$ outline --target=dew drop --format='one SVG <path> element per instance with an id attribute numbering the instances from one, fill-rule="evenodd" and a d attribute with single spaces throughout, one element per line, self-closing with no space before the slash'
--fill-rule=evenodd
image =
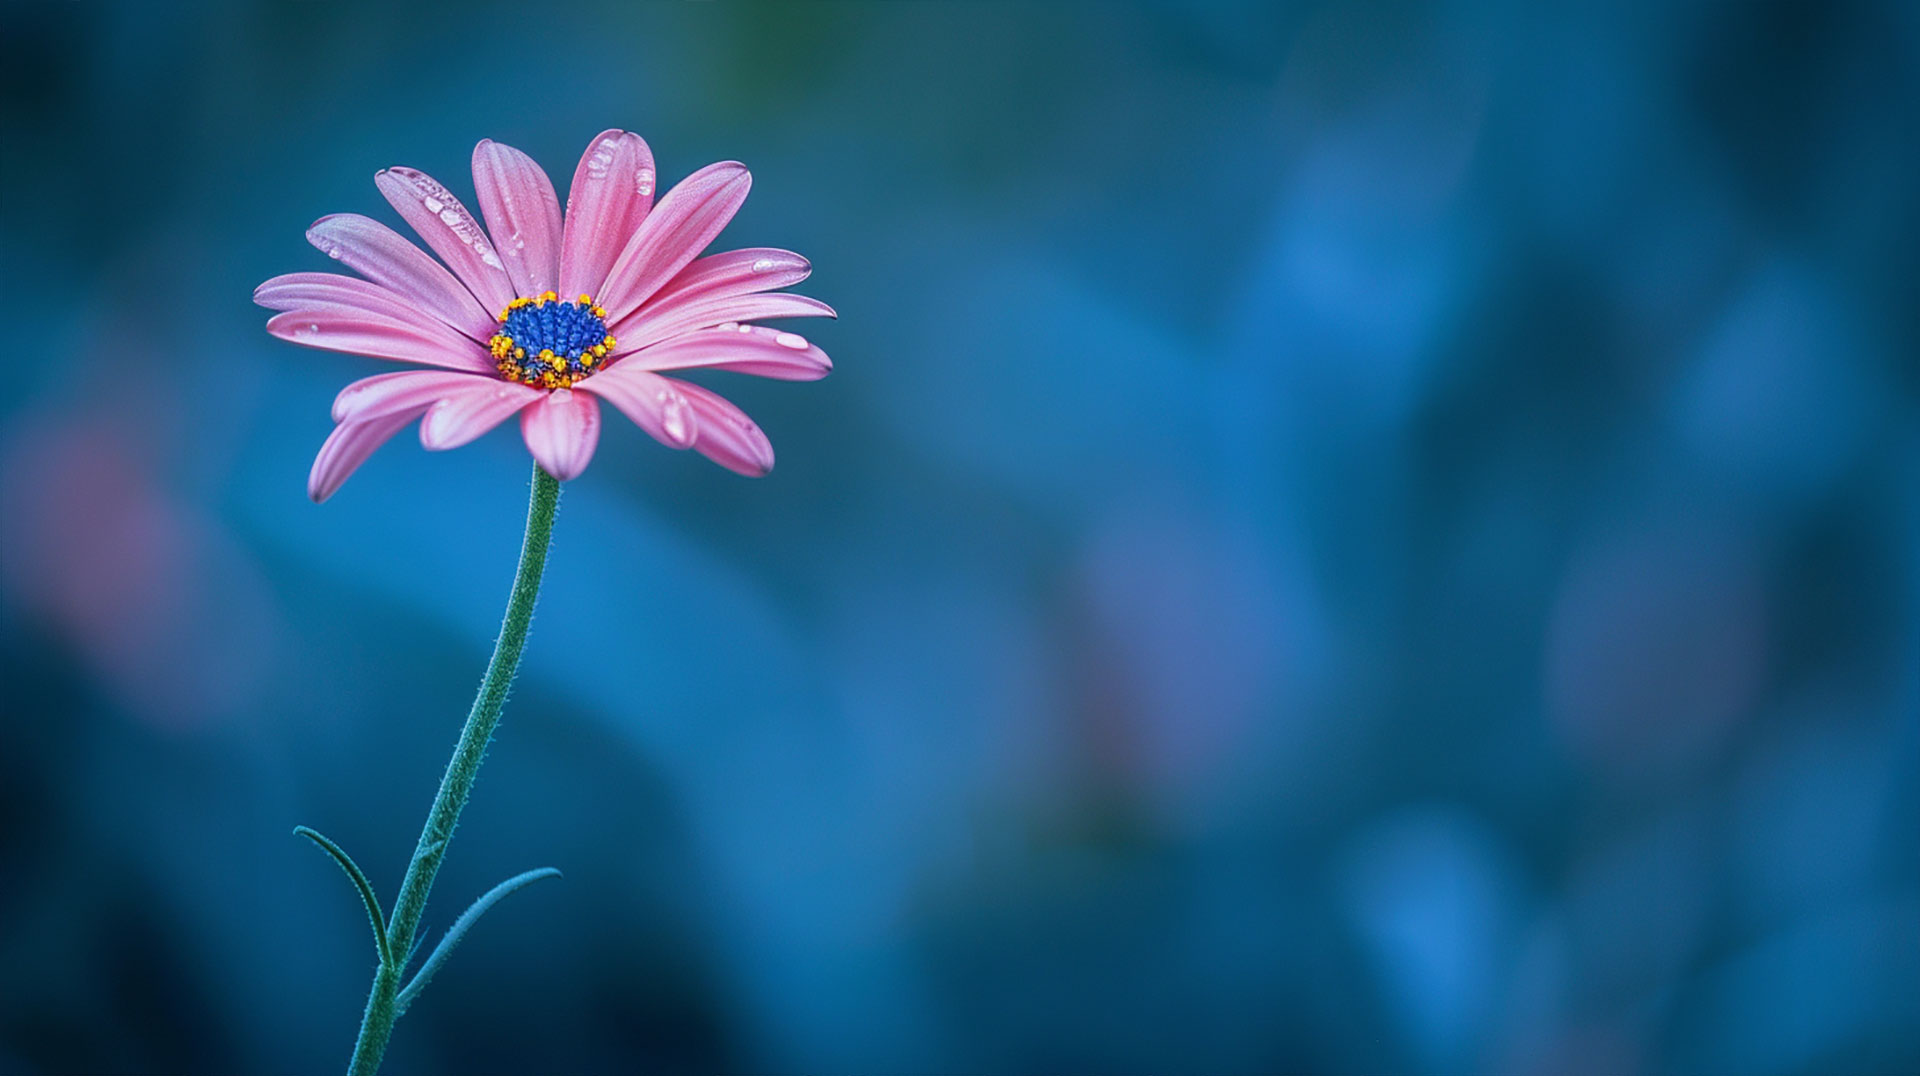
<path id="1" fill-rule="evenodd" d="M 662 410 L 661 419 L 663 431 L 676 441 L 686 441 L 688 432 L 688 405 L 686 400 L 676 392 L 662 391 L 657 398 Z"/>
<path id="2" fill-rule="evenodd" d="M 614 158 L 613 148 L 618 145 L 614 139 L 604 139 L 597 145 L 594 153 L 588 162 L 589 177 L 596 180 L 606 179 L 608 169 Z"/>
<path id="3" fill-rule="evenodd" d="M 455 210 L 451 208 L 446 208 L 436 211 L 442 222 L 450 226 L 456 226 L 456 230 L 461 221 L 461 215 Z"/>
<path id="4" fill-rule="evenodd" d="M 775 338 L 775 342 L 782 346 L 798 350 L 806 350 L 809 346 L 808 341 L 803 337 L 797 334 L 786 332 L 781 332 Z"/>
<path id="5" fill-rule="evenodd" d="M 428 195 L 423 198 L 423 203 L 428 212 L 436 214 L 441 214 L 445 204 L 432 195 Z"/>
<path id="6" fill-rule="evenodd" d="M 720 331 L 735 331 L 741 327 L 738 322 L 727 321 L 715 327 Z"/>
<path id="7" fill-rule="evenodd" d="M 778 263 L 773 258 L 761 258 L 752 263 L 751 267 L 751 271 L 755 273 L 763 273 L 775 269 Z"/>
<path id="8" fill-rule="evenodd" d="M 651 196 L 654 192 L 656 176 L 653 170 L 645 168 L 636 170 L 635 179 L 637 193 L 642 196 Z"/>
<path id="9" fill-rule="evenodd" d="M 751 334 L 754 330 L 755 326 L 748 324 L 737 324 L 737 331 L 743 334 Z"/>

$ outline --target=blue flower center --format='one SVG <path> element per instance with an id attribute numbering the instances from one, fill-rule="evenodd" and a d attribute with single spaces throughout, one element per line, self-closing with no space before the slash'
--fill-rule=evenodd
<path id="1" fill-rule="evenodd" d="M 488 344 L 502 378 L 548 389 L 568 387 L 602 367 L 607 356 L 616 345 L 616 339 L 607 332 L 606 312 L 584 293 L 574 302 L 562 302 L 553 290 L 535 297 L 514 299 L 497 317 L 501 327 Z"/>

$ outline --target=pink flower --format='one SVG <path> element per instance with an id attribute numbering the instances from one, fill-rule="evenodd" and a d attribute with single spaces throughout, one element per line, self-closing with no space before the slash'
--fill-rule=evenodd
<path id="1" fill-rule="evenodd" d="M 343 388 L 332 407 L 337 426 L 320 449 L 309 478 L 309 494 L 323 502 L 386 440 L 419 417 L 421 444 L 434 450 L 463 446 L 517 413 L 526 445 L 540 466 L 562 482 L 582 473 L 597 446 L 603 400 L 669 447 L 694 449 L 738 474 L 765 475 L 775 462 L 768 438 L 738 408 L 706 389 L 662 373 L 707 367 L 787 380 L 817 380 L 831 370 L 829 357 L 800 336 L 749 323 L 760 319 L 835 315 L 825 303 L 775 290 L 801 281 L 811 272 L 807 259 L 789 251 L 757 247 L 698 257 L 744 203 L 752 178 L 739 162 L 721 162 L 702 168 L 654 202 L 655 171 L 650 149 L 636 134 L 612 129 L 595 137 L 576 170 L 564 215 L 549 177 L 525 153 L 483 140 L 473 154 L 474 181 L 485 229 L 450 191 L 419 171 L 393 167 L 376 175 L 376 186 L 445 266 L 384 225 L 354 213 L 323 217 L 306 232 L 310 242 L 366 279 L 326 273 L 294 273 L 272 278 L 255 290 L 255 302 L 280 312 L 266 324 L 271 334 L 301 345 L 394 360 L 424 367 L 366 377 Z"/>

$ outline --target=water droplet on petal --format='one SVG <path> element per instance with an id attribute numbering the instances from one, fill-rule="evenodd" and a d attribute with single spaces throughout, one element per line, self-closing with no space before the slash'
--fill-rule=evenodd
<path id="1" fill-rule="evenodd" d="M 605 180 L 608 169 L 614 158 L 613 150 L 617 145 L 616 139 L 604 139 L 596 145 L 594 153 L 588 162 L 589 177 L 596 180 Z"/>
<path id="2" fill-rule="evenodd" d="M 461 220 L 461 215 L 456 211 L 450 208 L 436 210 L 442 222 L 450 226 L 456 226 L 460 224 Z"/>
<path id="3" fill-rule="evenodd" d="M 755 327 L 749 324 L 737 324 L 737 331 L 744 334 L 750 334 L 754 331 Z"/>
<path id="4" fill-rule="evenodd" d="M 423 203 L 428 212 L 436 214 L 441 214 L 444 204 L 440 200 L 431 195 L 428 195 L 423 198 Z"/>
<path id="5" fill-rule="evenodd" d="M 781 332 L 775 338 L 775 342 L 782 346 L 798 350 L 806 350 L 809 346 L 808 341 L 800 335 L 788 332 Z"/>
<path id="6" fill-rule="evenodd" d="M 658 401 L 661 406 L 661 420 L 663 431 L 676 441 L 686 441 L 688 432 L 689 406 L 684 397 L 677 393 L 664 389 L 658 396 Z"/>
<path id="7" fill-rule="evenodd" d="M 645 168 L 636 170 L 635 179 L 637 193 L 642 196 L 651 196 L 654 190 L 655 182 L 655 174 L 653 170 Z"/>
<path id="8" fill-rule="evenodd" d="M 757 273 L 762 273 L 770 271 L 776 267 L 778 263 L 773 258 L 761 258 L 752 263 L 751 267 L 751 271 Z"/>

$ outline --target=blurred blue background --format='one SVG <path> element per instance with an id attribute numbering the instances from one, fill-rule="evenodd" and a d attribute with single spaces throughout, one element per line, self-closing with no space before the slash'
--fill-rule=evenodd
<path id="1" fill-rule="evenodd" d="M 301 236 L 324 213 L 391 215 L 369 180 L 381 166 L 415 165 L 469 195 L 468 153 L 485 136 L 526 149 L 562 183 L 595 131 L 626 126 L 650 140 L 666 181 L 725 157 L 753 167 L 756 191 L 720 244 L 801 250 L 841 321 L 801 325 L 838 363 L 819 385 L 708 378 L 762 422 L 780 453 L 773 476 L 749 482 L 611 421 L 591 470 L 568 486 L 525 672 L 427 915 L 430 930 L 506 874 L 550 863 L 567 873 L 496 908 L 397 1030 L 392 1072 L 1754 1073 L 1920 1072 L 1920 6 L 1895 2 L 1454 3 L 658 4 L 585 7 L 10 3 L 4 10 L 0 245 L 9 376 L 0 433 L 0 1073 L 293 1072 L 343 1065 L 374 962 L 362 910 L 334 866 L 289 831 L 306 822 L 350 848 L 390 899 L 499 622 L 524 512 L 529 459 L 511 426 L 452 454 L 397 437 L 322 508 L 303 492 L 338 387 L 389 365 L 277 343 L 249 292 L 271 274 L 330 266 Z"/>

